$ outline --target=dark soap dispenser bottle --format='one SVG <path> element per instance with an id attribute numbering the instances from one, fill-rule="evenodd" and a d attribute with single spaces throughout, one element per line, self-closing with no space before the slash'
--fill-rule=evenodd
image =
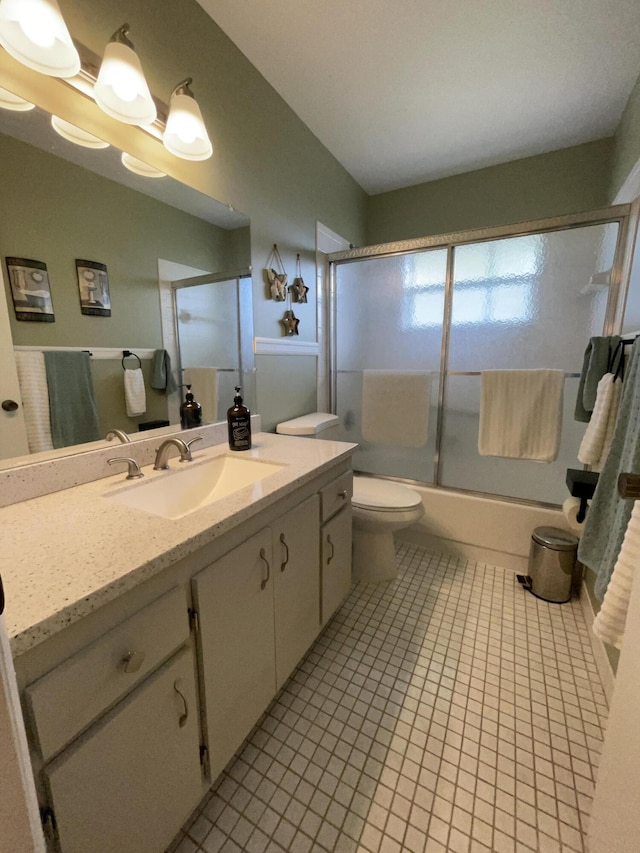
<path id="1" fill-rule="evenodd" d="M 202 420 L 202 410 L 201 406 L 195 399 L 191 389 L 191 385 L 187 385 L 186 400 L 181 404 L 180 413 L 181 425 L 183 429 L 187 429 L 199 426 Z"/>
<path id="2" fill-rule="evenodd" d="M 250 410 L 244 405 L 240 395 L 241 387 L 235 386 L 236 395 L 234 398 L 234 405 L 228 409 L 227 414 L 229 446 L 232 451 L 239 451 L 251 449 L 251 431 Z"/>

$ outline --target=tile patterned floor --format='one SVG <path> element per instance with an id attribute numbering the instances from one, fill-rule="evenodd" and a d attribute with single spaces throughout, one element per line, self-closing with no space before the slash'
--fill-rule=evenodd
<path id="1" fill-rule="evenodd" d="M 520 588 L 513 573 L 497 567 L 441 556 L 405 543 L 399 547 L 400 574 L 392 585 L 357 585 L 240 751 L 171 847 L 172 853 L 284 853 L 401 853 L 532 853 L 582 852 L 607 710 L 580 604 L 552 605 L 538 600 Z"/>

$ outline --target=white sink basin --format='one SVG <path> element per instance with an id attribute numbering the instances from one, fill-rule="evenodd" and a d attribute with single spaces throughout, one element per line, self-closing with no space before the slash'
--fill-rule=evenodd
<path id="1" fill-rule="evenodd" d="M 180 467 L 158 476 L 152 480 L 118 490 L 104 496 L 110 500 L 121 505 L 137 509 L 169 519 L 178 519 L 250 485 L 258 483 L 273 474 L 283 469 L 285 465 L 226 455 L 200 462 L 180 463 Z"/>

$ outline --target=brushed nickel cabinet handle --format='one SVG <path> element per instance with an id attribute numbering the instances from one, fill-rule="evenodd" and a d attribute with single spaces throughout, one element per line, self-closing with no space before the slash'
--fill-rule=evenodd
<path id="1" fill-rule="evenodd" d="M 189 710 L 186 698 L 184 694 L 181 689 L 182 687 L 182 679 L 179 679 L 174 682 L 174 689 L 181 699 L 183 703 L 184 710 L 179 719 L 179 726 L 183 728 L 186 724 L 189 716 Z"/>
<path id="2" fill-rule="evenodd" d="M 269 562 L 266 557 L 264 548 L 261 548 L 259 554 L 260 558 L 262 559 L 266 566 L 267 570 L 267 576 L 262 580 L 261 585 L 261 589 L 264 590 L 270 578 L 270 566 Z"/>
<path id="3" fill-rule="evenodd" d="M 348 494 L 347 490 L 343 490 L 339 492 L 338 496 L 343 499 L 346 499 Z"/>
<path id="4" fill-rule="evenodd" d="M 124 672 L 129 673 L 134 673 L 138 672 L 145 658 L 145 652 L 130 651 L 122 658 L 122 662 L 124 665 Z"/>
<path id="5" fill-rule="evenodd" d="M 285 534 L 281 532 L 280 537 L 280 543 L 284 546 L 285 550 L 285 558 L 280 567 L 281 572 L 284 572 L 285 568 L 289 561 L 289 548 L 285 540 Z"/>
<path id="6" fill-rule="evenodd" d="M 331 540 L 330 534 L 328 534 L 327 537 L 327 542 L 331 547 L 331 553 L 327 561 L 327 565 L 329 565 L 334 556 L 335 550 L 334 544 Z"/>

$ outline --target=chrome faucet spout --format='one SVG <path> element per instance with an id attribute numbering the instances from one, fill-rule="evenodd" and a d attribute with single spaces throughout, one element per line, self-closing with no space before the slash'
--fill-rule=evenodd
<path id="1" fill-rule="evenodd" d="M 168 455 L 171 448 L 175 447 L 179 450 L 181 462 L 188 462 L 192 461 L 192 457 L 189 445 L 198 439 L 194 439 L 187 444 L 184 440 L 176 437 L 170 437 L 163 442 L 158 448 L 156 452 L 156 456 L 154 466 L 154 470 L 166 470 L 169 468 L 168 461 Z"/>
<path id="2" fill-rule="evenodd" d="M 122 430 L 118 429 L 112 429 L 107 432 L 105 439 L 110 442 L 113 438 L 117 438 L 123 443 L 131 443 L 131 438 L 127 433 Z"/>

